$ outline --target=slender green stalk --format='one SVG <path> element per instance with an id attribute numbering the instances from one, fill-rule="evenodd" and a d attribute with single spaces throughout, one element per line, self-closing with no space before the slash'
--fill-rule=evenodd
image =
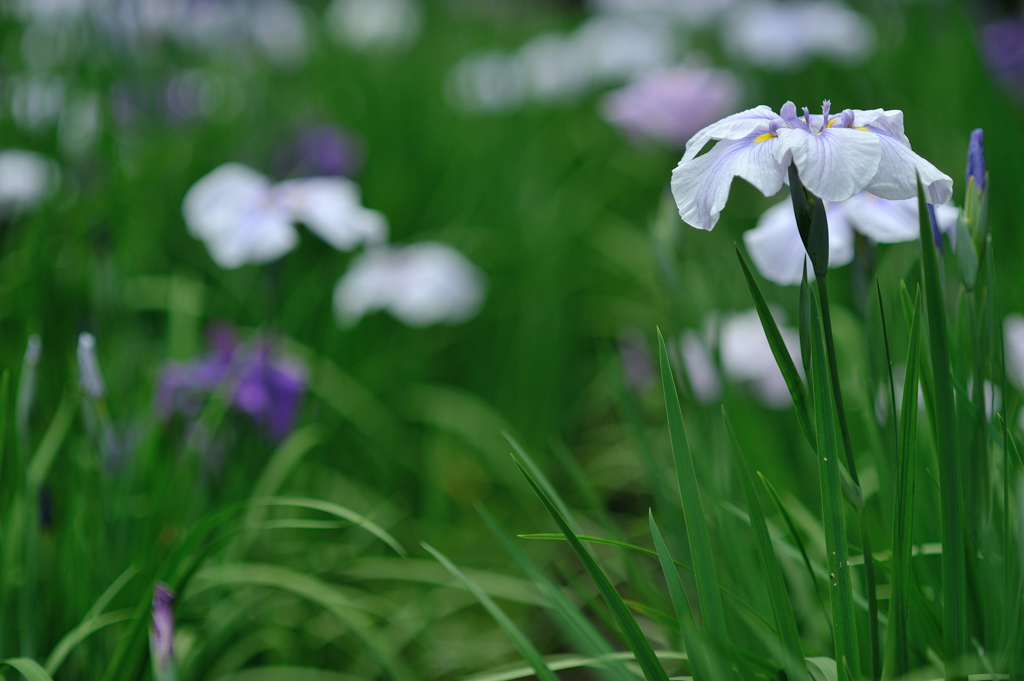
<path id="1" fill-rule="evenodd" d="M 941 509 L 943 612 L 943 656 L 946 680 L 967 678 L 960 669 L 967 650 L 966 599 L 966 566 L 964 536 L 964 515 L 954 402 L 944 299 L 936 250 L 922 187 L 918 180 L 918 197 L 925 295 L 934 382 L 936 409 L 935 429 L 939 459 Z"/>
<path id="2" fill-rule="evenodd" d="M 842 442 L 849 473 L 855 485 L 860 486 L 842 397 L 827 292 L 827 277 L 822 276 L 817 282 L 828 362 L 828 367 Z M 864 507 L 857 509 L 862 548 L 865 559 L 865 577 L 868 606 L 868 623 L 871 648 L 872 679 L 880 679 L 882 670 L 882 660 L 879 636 L 875 567 Z"/>

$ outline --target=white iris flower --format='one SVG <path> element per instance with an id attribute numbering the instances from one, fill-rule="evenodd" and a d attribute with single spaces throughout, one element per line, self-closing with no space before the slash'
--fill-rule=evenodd
<path id="1" fill-rule="evenodd" d="M 291 180 L 275 184 L 257 171 L 238 163 L 228 163 L 217 168 L 199 180 L 187 193 L 183 202 L 183 216 L 191 234 L 204 242 L 213 260 L 225 270 L 248 264 L 261 264 L 276 260 L 297 246 L 298 233 L 294 225 L 301 222 L 337 250 L 349 251 L 362 244 L 383 243 L 387 236 L 387 220 L 381 213 L 362 207 L 359 187 L 349 180 L 339 177 L 317 177 Z"/>
<path id="2" fill-rule="evenodd" d="M 854 233 L 860 233 L 876 243 L 895 243 L 916 240 L 919 236 L 919 223 L 917 199 L 885 200 L 864 191 L 843 202 L 826 202 L 825 206 L 829 235 L 829 267 L 840 267 L 851 262 L 854 256 Z M 766 279 L 782 285 L 792 285 L 801 283 L 806 252 L 797 227 L 791 197 L 763 213 L 755 228 L 744 233 L 743 238 L 748 252 L 758 270 Z M 959 210 L 950 204 L 935 207 L 939 230 L 953 239 Z M 809 280 L 815 277 L 809 263 L 807 269 Z"/>
<path id="3" fill-rule="evenodd" d="M 352 326 L 365 315 L 378 310 L 385 310 L 408 326 L 421 327 L 442 323 L 453 324 L 468 320 L 478 312 L 485 296 L 486 285 L 483 273 L 454 248 L 438 242 L 423 242 L 403 247 L 378 246 L 365 252 L 353 262 L 348 271 L 336 284 L 333 301 L 336 314 L 342 326 Z"/>
<path id="4" fill-rule="evenodd" d="M 903 112 L 896 110 L 846 110 L 835 116 L 830 116 L 830 102 L 824 101 L 822 115 L 811 115 L 805 106 L 803 117 L 798 117 L 795 105 L 788 101 L 777 114 L 765 105 L 729 116 L 703 129 L 689 140 L 683 158 L 673 172 L 671 186 L 682 220 L 695 227 L 711 231 L 726 203 L 733 178 L 742 177 L 768 197 L 781 190 L 791 163 L 795 164 L 804 187 L 814 195 L 827 201 L 844 201 L 864 189 L 884 199 L 907 199 L 916 196 L 916 175 L 919 173 L 928 203 L 944 204 L 952 194 L 952 179 L 913 151 L 903 129 Z M 712 139 L 718 141 L 707 153 L 697 156 Z"/>

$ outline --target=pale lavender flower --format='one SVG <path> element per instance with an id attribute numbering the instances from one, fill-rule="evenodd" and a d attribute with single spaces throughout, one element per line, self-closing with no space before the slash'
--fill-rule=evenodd
<path id="1" fill-rule="evenodd" d="M 850 263 L 854 256 L 854 233 L 860 233 L 877 243 L 895 243 L 915 240 L 920 237 L 917 198 L 892 201 L 880 198 L 862 191 L 844 202 L 825 202 L 829 233 L 829 267 L 840 267 Z M 744 232 L 743 237 L 748 253 L 758 270 L 766 279 L 782 285 L 799 284 L 802 280 L 806 251 L 795 220 L 791 198 L 787 197 L 784 201 L 767 210 L 760 218 L 755 228 Z M 933 208 L 937 218 L 938 228 L 953 241 L 959 209 L 949 203 Z M 807 277 L 813 281 L 814 273 L 808 261 Z"/>
<path id="2" fill-rule="evenodd" d="M 77 350 L 77 355 L 79 375 L 79 384 L 82 391 L 89 398 L 95 400 L 102 399 L 105 395 L 105 384 L 96 355 L 96 344 L 95 337 L 86 331 L 79 335 Z"/>
<path id="3" fill-rule="evenodd" d="M 376 310 L 385 310 L 406 325 L 420 327 L 442 323 L 454 324 L 466 321 L 478 312 L 485 296 L 486 285 L 483 273 L 454 248 L 437 242 L 422 242 L 404 247 L 376 247 L 367 251 L 353 262 L 349 270 L 337 283 L 333 298 L 335 311 L 340 322 L 347 327 L 353 325 L 365 315 Z"/>
<path id="4" fill-rule="evenodd" d="M 764 406 L 776 409 L 788 408 L 792 403 L 787 385 L 775 359 L 756 310 L 752 309 L 741 313 L 734 313 L 723 318 L 720 330 L 719 350 L 722 367 L 728 379 L 745 385 Z M 795 329 L 780 325 L 779 330 L 799 372 L 801 369 L 799 334 Z"/>
<path id="5" fill-rule="evenodd" d="M 673 69 L 654 73 L 606 95 L 601 103 L 601 110 L 604 117 L 632 139 L 647 138 L 675 147 L 683 147 L 688 139 L 699 130 L 733 109 L 740 95 L 740 85 L 729 71 L 681 66 Z"/>
<path id="6" fill-rule="evenodd" d="M 803 186 L 817 197 L 829 201 L 844 201 L 863 189 L 886 199 L 906 199 L 916 196 L 916 180 L 919 173 L 928 203 L 945 203 L 952 194 L 952 179 L 912 151 L 903 130 L 903 112 L 878 109 L 867 111 L 847 109 L 832 117 L 828 100 L 821 115 L 811 115 L 805 106 L 803 116 L 798 118 L 795 104 L 787 102 L 778 115 L 765 105 L 729 116 L 701 130 L 687 144 L 682 160 L 673 172 L 671 186 L 682 220 L 695 227 L 708 230 L 714 227 L 727 201 L 733 177 L 744 178 L 767 197 L 781 190 L 791 162 L 796 164 Z M 711 140 L 719 140 L 709 152 L 697 155 Z"/>
<path id="7" fill-rule="evenodd" d="M 270 338 L 259 338 L 249 343 L 240 343 L 233 330 L 225 326 L 215 326 L 210 333 L 212 351 L 203 357 L 185 362 L 170 362 L 163 368 L 155 398 L 155 410 L 166 420 L 177 412 L 191 418 L 197 416 L 209 395 L 218 390 L 225 390 L 232 406 L 265 428 L 272 439 L 281 440 L 291 431 L 308 384 L 308 371 L 300 362 L 279 352 Z"/>
<path id="8" fill-rule="evenodd" d="M 680 350 L 684 369 L 692 392 L 697 401 L 705 405 L 713 403 L 720 399 L 722 392 L 722 383 L 715 365 L 705 336 L 693 330 L 685 330 L 680 341 Z"/>
<path id="9" fill-rule="evenodd" d="M 866 18 L 841 4 L 828 0 L 781 2 L 757 0 L 738 5 L 728 14 L 723 26 L 723 42 L 727 51 L 735 57 L 760 66 L 777 69 L 792 69 L 803 65 L 813 57 L 821 56 L 849 64 L 856 64 L 867 58 L 875 48 L 876 34 L 873 26 Z"/>
<path id="10" fill-rule="evenodd" d="M 735 4 L 736 0 L 591 0 L 589 4 L 599 11 L 611 14 L 638 15 L 652 15 L 690 27 L 700 27 L 719 17 L 731 6 Z"/>
<path id="11" fill-rule="evenodd" d="M 0 213 L 18 213 L 31 209 L 53 193 L 60 182 L 60 170 L 54 162 L 35 152 L 13 149 L 0 151 Z"/>
<path id="12" fill-rule="evenodd" d="M 1004 345 L 1005 352 L 1006 374 L 1011 383 L 1020 390 L 1024 392 L 1024 316 L 1014 313 L 1006 316 L 1003 323 Z"/>
<path id="13" fill-rule="evenodd" d="M 222 268 L 229 269 L 248 264 L 261 264 L 278 259 L 298 245 L 298 235 L 293 223 L 301 222 L 333 247 L 342 250 L 350 250 L 361 244 L 380 243 L 386 239 L 387 225 L 384 215 L 361 206 L 359 187 L 349 179 L 338 177 L 316 177 L 290 180 L 274 185 L 263 175 L 242 164 L 228 163 L 217 168 L 196 182 L 184 198 L 182 212 L 191 234 L 205 243 L 212 258 Z"/>
<path id="14" fill-rule="evenodd" d="M 159 672 L 164 672 L 172 662 L 174 653 L 173 640 L 175 629 L 175 623 L 172 605 L 175 598 L 174 592 L 164 583 L 159 582 L 155 584 L 151 613 L 150 643 L 154 666 Z"/>
<path id="15" fill-rule="evenodd" d="M 333 0 L 326 9 L 325 18 L 331 36 L 337 42 L 359 51 L 393 51 L 408 46 L 420 33 L 422 21 L 420 7 L 412 0 Z"/>

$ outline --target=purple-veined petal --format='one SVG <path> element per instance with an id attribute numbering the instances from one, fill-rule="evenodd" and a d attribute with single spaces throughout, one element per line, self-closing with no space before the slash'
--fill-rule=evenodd
<path id="1" fill-rule="evenodd" d="M 700 130 L 686 143 L 684 161 L 694 159 L 707 143 L 712 140 L 737 140 L 745 137 L 755 132 L 763 133 L 768 132 L 768 124 L 780 118 L 771 108 L 765 105 L 760 105 L 755 108 L 733 114 Z"/>
<path id="2" fill-rule="evenodd" d="M 711 230 L 718 221 L 720 213 L 727 201 L 733 177 L 739 177 L 748 181 L 765 196 L 771 196 L 778 192 L 782 186 L 789 160 L 789 153 L 784 153 L 780 161 L 774 150 L 779 141 L 773 138 L 757 143 L 756 136 L 751 134 L 740 140 L 721 140 L 707 154 L 688 160 L 684 157 L 672 174 L 671 187 L 681 217 L 687 224 L 702 229 Z"/>
<path id="3" fill-rule="evenodd" d="M 277 184 L 272 191 L 294 220 L 302 223 L 336 249 L 348 252 L 362 244 L 376 244 L 387 240 L 387 221 L 381 213 L 362 207 L 359 186 L 347 179 L 339 177 L 315 177 L 287 181 Z"/>
<path id="4" fill-rule="evenodd" d="M 872 110 L 853 110 L 854 120 L 851 127 L 874 127 L 897 139 L 900 143 L 909 148 L 910 144 L 904 130 L 903 112 L 899 110 L 891 110 L 876 109 Z"/>
<path id="5" fill-rule="evenodd" d="M 786 153 L 791 153 L 803 184 L 813 194 L 828 201 L 844 201 L 862 189 L 878 170 L 881 154 L 878 136 L 858 130 L 831 128 L 816 134 L 802 130 L 783 128 L 778 131 L 778 143 L 774 152 L 781 163 Z"/>
<path id="6" fill-rule="evenodd" d="M 868 191 L 880 197 L 893 200 L 917 197 L 917 174 L 919 174 L 927 202 L 934 204 L 945 204 L 952 195 L 952 179 L 898 140 L 881 131 L 874 135 L 881 145 L 881 157 L 876 174 L 872 178 L 864 187 Z"/>
<path id="7" fill-rule="evenodd" d="M 806 249 L 800 237 L 790 198 L 769 209 L 762 215 L 754 229 L 744 232 L 743 237 L 748 253 L 761 275 L 772 282 L 783 285 L 798 285 L 802 280 Z M 829 230 L 829 267 L 840 267 L 852 261 L 854 255 L 853 232 L 844 212 L 842 203 L 828 203 L 826 208 Z M 813 281 L 814 275 L 808 261 L 808 278 Z"/>

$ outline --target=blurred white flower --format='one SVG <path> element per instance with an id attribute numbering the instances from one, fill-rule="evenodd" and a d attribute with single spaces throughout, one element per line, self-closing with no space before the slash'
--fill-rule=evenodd
<path id="1" fill-rule="evenodd" d="M 362 207 L 358 187 L 348 179 L 339 177 L 296 179 L 274 185 L 263 175 L 242 164 L 228 163 L 217 168 L 196 182 L 184 198 L 182 212 L 191 235 L 205 242 L 211 256 L 220 267 L 229 269 L 248 264 L 260 264 L 278 259 L 298 244 L 298 234 L 293 223 L 301 222 L 335 248 L 348 251 L 361 244 L 381 243 L 386 239 L 387 221 L 379 212 Z"/>
<path id="2" fill-rule="evenodd" d="M 64 106 L 66 94 L 64 81 L 58 77 L 36 76 L 15 76 L 10 78 L 9 85 L 11 114 L 17 126 L 22 130 L 36 131 L 52 126 L 58 119 Z"/>
<path id="3" fill-rule="evenodd" d="M 735 6 L 726 17 L 723 27 L 723 42 L 726 50 L 735 57 L 763 67 L 778 69 L 798 68 L 812 58 L 821 56 L 852 65 L 861 62 L 871 55 L 876 43 L 876 33 L 872 24 L 860 14 L 832 0 L 800 0 L 793 2 L 776 2 L 772 0 L 755 0 Z"/>
<path id="4" fill-rule="evenodd" d="M 419 34 L 422 22 L 420 8 L 411 0 L 333 0 L 326 10 L 325 18 L 330 33 L 336 42 L 360 51 L 392 50 L 404 47 L 413 41 Z"/>
<path id="5" fill-rule="evenodd" d="M 744 312 L 727 315 L 721 323 L 719 339 L 719 353 L 723 370 L 728 380 L 745 384 L 762 404 L 773 409 L 783 409 L 791 405 L 791 400 L 786 382 L 776 362 L 756 310 L 752 309 Z M 799 335 L 796 330 L 779 324 L 779 330 L 798 370 L 803 371 L 800 357 Z M 775 313 L 777 321 L 780 315 Z"/>
<path id="6" fill-rule="evenodd" d="M 637 14 L 654 15 L 677 21 L 685 26 L 696 27 L 702 26 L 713 20 L 734 4 L 736 0 L 591 0 L 590 4 L 596 9 L 608 13 Z"/>
<path id="7" fill-rule="evenodd" d="M 734 109 L 740 94 L 740 87 L 736 78 L 728 71 L 681 66 L 670 70 L 658 72 L 640 79 L 605 96 L 600 106 L 604 118 L 632 138 L 648 138 L 681 149 L 690 137 L 707 125 L 721 118 Z"/>
<path id="8" fill-rule="evenodd" d="M 95 338 L 91 333 L 82 332 L 78 338 L 77 355 L 79 374 L 79 384 L 82 391 L 91 399 L 95 400 L 102 399 L 105 394 L 105 384 L 96 355 L 96 343 Z"/>
<path id="9" fill-rule="evenodd" d="M 521 106 L 529 101 L 548 102 L 569 101 L 596 87 L 628 81 L 666 68 L 674 62 L 676 46 L 671 26 L 648 18 L 597 15 L 570 34 L 547 33 L 536 36 L 510 55 L 493 51 L 468 55 L 454 66 L 448 80 L 454 105 L 469 110 L 507 110 Z"/>
<path id="10" fill-rule="evenodd" d="M 701 334 L 693 330 L 685 330 L 680 341 L 680 348 L 683 365 L 691 390 L 699 403 L 707 405 L 717 401 L 721 397 L 722 387 L 721 381 L 708 346 Z"/>
<path id="11" fill-rule="evenodd" d="M 280 66 L 293 68 L 303 65 L 307 59 L 309 38 L 303 12 L 296 4 L 283 0 L 266 0 L 253 6 L 250 16 L 250 30 L 255 44 L 269 60 Z"/>
<path id="12" fill-rule="evenodd" d="M 879 198 L 867 192 L 860 192 L 846 201 L 825 203 L 829 229 L 829 267 L 840 267 L 852 262 L 854 255 L 854 232 L 858 232 L 877 243 L 895 243 L 919 239 L 919 225 L 917 199 L 889 200 Z M 782 285 L 793 285 L 801 283 L 806 252 L 796 224 L 791 197 L 764 212 L 755 228 L 744 233 L 743 238 L 748 252 L 758 270 L 766 279 Z M 959 209 L 949 203 L 935 207 L 940 230 L 953 237 Z M 808 277 L 811 281 L 815 275 L 808 264 Z"/>
<path id="13" fill-rule="evenodd" d="M 1006 316 L 1003 323 L 1004 346 L 1006 370 L 1006 376 L 1018 390 L 1024 391 L 1024 317 L 1017 313 L 1013 313 Z"/>
<path id="14" fill-rule="evenodd" d="M 385 310 L 408 326 L 419 327 L 442 323 L 453 324 L 466 321 L 477 313 L 484 299 L 486 287 L 484 274 L 453 247 L 438 242 L 423 242 L 403 247 L 380 246 L 366 251 L 353 262 L 349 270 L 338 282 L 334 291 L 334 308 L 340 323 L 351 327 L 365 315 L 377 310 Z"/>
<path id="15" fill-rule="evenodd" d="M 60 183 L 60 171 L 56 163 L 34 152 L 14 149 L 0 151 L 0 213 L 15 213 L 24 211 L 33 207 L 56 190 Z"/>

